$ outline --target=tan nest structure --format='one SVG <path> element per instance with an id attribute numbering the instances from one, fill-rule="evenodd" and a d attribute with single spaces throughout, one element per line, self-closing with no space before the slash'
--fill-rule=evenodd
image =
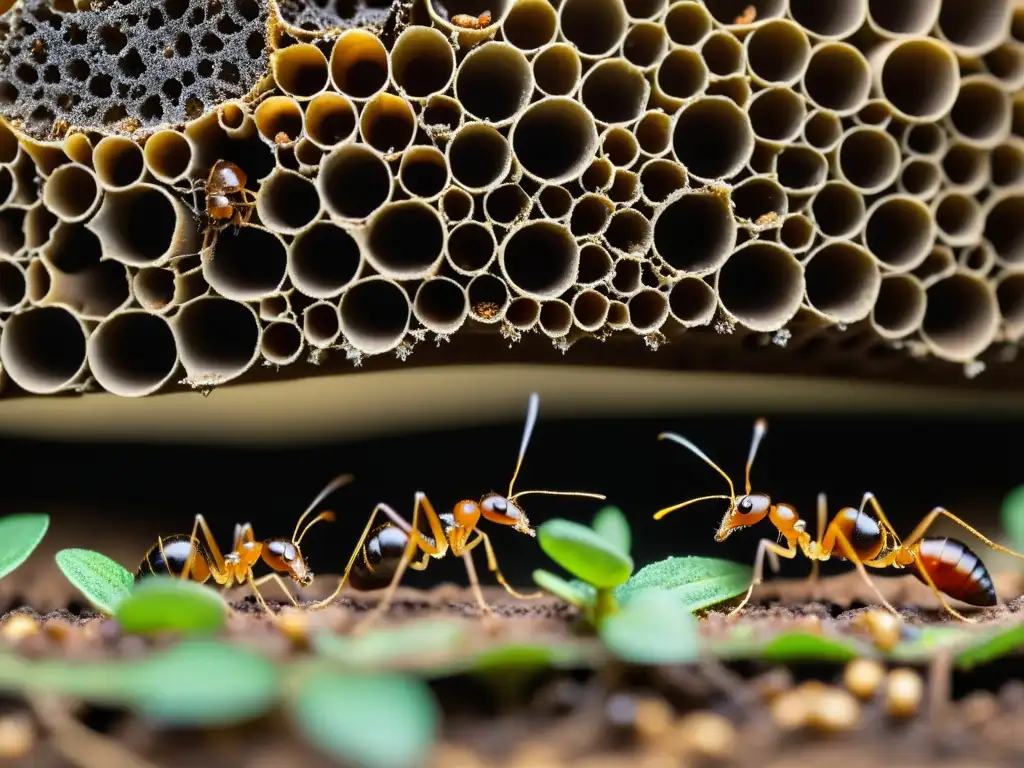
<path id="1" fill-rule="evenodd" d="M 1024 324 L 1024 12 L 1008 0 L 756 0 L 419 0 L 409 3 L 231 0 L 0 0 L 0 384 L 6 397 L 103 390 L 120 396 L 401 365 L 520 361 L 809 373 L 1013 387 L 1023 370 L 1015 361 Z M 217 169 L 241 172 L 239 185 L 221 184 Z"/>

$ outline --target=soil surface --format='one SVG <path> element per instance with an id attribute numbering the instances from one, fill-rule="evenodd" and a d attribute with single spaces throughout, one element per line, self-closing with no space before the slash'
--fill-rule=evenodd
<path id="1" fill-rule="evenodd" d="M 441 741 L 423 765 L 451 768 L 513 766 L 517 768 L 714 765 L 774 767 L 825 766 L 830 759 L 852 766 L 1024 766 L 1024 664 L 1018 656 L 954 674 L 939 661 L 916 667 L 925 684 L 921 704 L 914 715 L 902 719 L 888 714 L 882 692 L 857 705 L 856 723 L 833 730 L 783 727 L 778 717 L 785 692 L 810 680 L 840 685 L 843 666 L 826 664 L 781 666 L 758 662 L 643 668 L 604 663 L 600 669 L 549 671 L 498 686 L 479 676 L 446 677 L 431 682 L 444 714 Z M 69 766 L 123 768 L 184 765 L 223 768 L 336 765 L 300 740 L 283 714 L 233 728 L 188 732 L 160 730 L 123 711 L 83 704 L 0 697 L 0 764 L 15 766 Z M 777 581 L 756 590 L 753 605 L 733 621 L 713 610 L 701 621 L 701 631 L 712 644 L 740 626 L 769 631 L 799 627 L 815 631 L 850 633 L 852 619 L 876 603 L 872 593 L 855 573 L 822 580 L 815 589 L 803 581 Z M 498 620 L 483 622 L 468 590 L 447 585 L 429 591 L 401 588 L 380 627 L 446 616 L 462 618 L 484 644 L 511 639 L 569 639 L 577 630 L 575 611 L 549 598 L 521 602 L 494 588 L 484 590 Z M 41 621 L 41 631 L 13 640 L 0 623 L 0 639 L 26 657 L 92 659 L 141 656 L 170 640 L 124 636 L 114 623 L 75 605 L 41 615 L 27 607 L 10 606 L 3 623 L 24 612 Z M 263 614 L 252 599 L 238 594 L 227 638 L 281 658 L 309 652 Z M 927 588 L 910 577 L 875 580 L 881 591 L 914 627 L 949 621 Z M 328 628 L 347 634 L 375 604 L 379 593 L 346 592 L 331 608 L 311 613 L 281 607 L 279 616 L 302 613 L 310 631 Z M 1004 605 L 967 613 L 978 621 L 972 628 L 1020 620 L 1024 607 L 1019 576 L 997 580 Z M 323 575 L 301 598 L 317 598 L 327 591 L 334 580 Z M 381 722 L 381 738 L 387 738 L 389 724 Z M 268 589 L 265 596 L 277 608 L 276 596 Z"/>

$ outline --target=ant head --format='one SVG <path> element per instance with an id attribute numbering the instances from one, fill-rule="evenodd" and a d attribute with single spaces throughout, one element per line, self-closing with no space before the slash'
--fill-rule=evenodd
<path id="1" fill-rule="evenodd" d="M 484 496 L 479 503 L 480 512 L 486 520 L 494 523 L 513 527 L 517 531 L 535 537 L 535 531 L 531 528 L 527 517 L 524 511 L 515 501 L 496 493 L 491 493 Z"/>
<path id="2" fill-rule="evenodd" d="M 275 571 L 285 573 L 300 586 L 305 587 L 310 585 L 314 579 L 297 543 L 282 538 L 266 540 L 263 545 L 262 556 L 265 563 Z"/>
<path id="3" fill-rule="evenodd" d="M 734 532 L 760 522 L 769 512 L 771 508 L 771 498 L 764 494 L 756 493 L 741 496 L 735 499 L 726 513 L 715 536 L 716 542 L 723 542 Z"/>

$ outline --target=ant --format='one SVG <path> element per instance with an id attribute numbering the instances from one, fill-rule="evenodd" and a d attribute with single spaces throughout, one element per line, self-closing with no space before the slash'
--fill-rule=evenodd
<path id="1" fill-rule="evenodd" d="M 729 485 L 730 495 L 713 495 L 696 498 L 660 510 L 653 516 L 658 520 L 673 511 L 702 500 L 725 498 L 730 504 L 715 535 L 716 542 L 722 542 L 735 531 L 754 525 L 767 517 L 786 544 L 785 548 L 771 539 L 760 540 L 755 559 L 752 582 L 743 600 L 728 616 L 733 616 L 747 604 L 755 587 L 762 583 L 765 553 L 769 555 L 773 571 L 779 571 L 779 557 L 793 559 L 800 553 L 813 562 L 810 580 L 816 583 L 819 563 L 834 557 L 851 561 L 882 604 L 893 614 L 900 615 L 882 595 L 867 573 L 866 567 L 879 569 L 915 566 L 914 576 L 931 588 L 945 610 L 960 620 L 971 621 L 950 606 L 943 594 L 972 606 L 985 607 L 997 605 L 997 598 L 989 572 L 978 556 L 959 540 L 946 537 L 924 537 L 925 531 L 941 516 L 946 516 L 973 534 L 992 549 L 1023 559 L 1022 555 L 997 544 L 941 506 L 934 508 L 903 542 L 896 533 L 873 493 L 865 492 L 859 508 L 843 507 L 827 525 L 827 501 L 824 493 L 818 496 L 818 537 L 813 541 L 795 507 L 785 503 L 773 503 L 769 495 L 751 492 L 750 472 L 760 443 L 767 430 L 766 419 L 758 419 L 755 424 L 746 466 L 744 495 L 737 495 L 731 478 L 692 442 L 674 433 L 663 433 L 658 436 L 684 446 L 723 476 Z M 874 518 L 864 510 L 869 503 L 875 514 Z"/>
<path id="2" fill-rule="evenodd" d="M 463 29 L 478 30 L 488 27 L 492 21 L 492 17 L 490 11 L 485 11 L 475 17 L 469 14 L 457 14 L 451 18 L 452 24 Z"/>
<path id="3" fill-rule="evenodd" d="M 314 611 L 327 606 L 338 596 L 351 575 L 353 588 L 365 591 L 387 586 L 387 593 L 361 626 L 361 630 L 386 611 L 393 598 L 405 569 L 425 570 L 431 558 L 440 559 L 450 553 L 463 559 L 476 600 L 488 618 L 493 618 L 493 611 L 484 599 L 471 555 L 472 550 L 482 543 L 485 550 L 489 569 L 508 593 L 517 598 L 528 599 L 539 597 L 542 593 L 521 594 L 512 588 L 501 574 L 489 536 L 477 526 L 482 518 L 530 536 L 536 535 L 517 499 L 528 494 L 583 497 L 604 500 L 606 496 L 592 493 L 543 490 L 513 491 L 538 414 L 539 397 L 535 392 L 529 398 L 527 415 L 517 462 L 506 495 L 489 492 L 478 501 L 462 500 L 450 512 L 438 514 L 425 494 L 416 492 L 411 525 L 386 503 L 378 503 L 374 508 L 335 591 L 323 601 L 310 606 Z M 390 520 L 374 530 L 373 522 L 378 512 L 383 512 Z M 421 526 L 420 509 L 426 519 L 426 528 Z"/>
<path id="4" fill-rule="evenodd" d="M 194 183 L 191 191 L 195 205 L 194 211 L 198 211 L 197 193 L 202 190 L 205 195 L 206 211 L 209 222 L 204 238 L 203 251 L 210 246 L 213 234 L 231 224 L 237 227 L 245 226 L 250 221 L 255 205 L 255 194 L 246 188 L 247 174 L 236 164 L 226 160 L 219 160 L 213 165 L 205 182 L 198 181 Z M 232 195 L 238 195 L 240 199 L 232 200 Z"/>
<path id="5" fill-rule="evenodd" d="M 176 534 L 166 538 L 158 537 L 157 543 L 146 554 L 135 575 L 136 583 L 149 575 L 164 574 L 205 584 L 210 579 L 225 588 L 248 583 L 264 610 L 271 612 L 258 587 L 269 581 L 275 582 L 296 607 L 300 605 L 279 574 L 284 573 L 301 587 L 308 587 L 313 581 L 313 574 L 301 553 L 300 542 L 312 526 L 321 520 L 334 521 L 334 512 L 322 512 L 298 532 L 304 520 L 325 497 L 353 480 L 352 475 L 341 475 L 332 480 L 317 496 L 298 520 L 291 539 L 271 538 L 257 543 L 250 523 L 236 524 L 232 550 L 226 555 L 222 554 L 203 515 L 197 513 L 191 535 Z M 258 579 L 253 579 L 253 568 L 261 560 L 274 571 Z M 196 534 L 201 527 L 206 546 Z"/>

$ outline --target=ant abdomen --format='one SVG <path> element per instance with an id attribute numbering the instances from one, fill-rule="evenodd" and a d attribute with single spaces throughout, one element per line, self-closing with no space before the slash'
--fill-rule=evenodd
<path id="1" fill-rule="evenodd" d="M 393 577 L 404 554 L 409 539 L 407 533 L 395 525 L 388 523 L 376 529 L 367 539 L 359 556 L 353 566 L 350 576 L 350 583 L 353 588 L 362 591 L 377 589 L 387 585 Z"/>
<path id="2" fill-rule="evenodd" d="M 961 541 L 946 537 L 924 538 L 912 546 L 918 561 L 931 578 L 938 590 L 951 597 L 972 606 L 987 607 L 997 605 L 997 597 L 991 577 L 984 563 Z M 917 568 L 912 566 L 913 575 L 924 583 L 928 584 Z"/>
<path id="3" fill-rule="evenodd" d="M 162 552 L 160 543 L 155 544 L 146 554 L 135 574 L 136 582 L 147 576 L 154 575 L 167 575 L 180 577 L 185 568 L 193 546 L 198 548 L 192 559 L 190 578 L 201 583 L 207 581 L 210 575 L 208 554 L 199 541 L 185 534 L 177 534 L 162 538 Z"/>
<path id="4" fill-rule="evenodd" d="M 877 520 L 862 510 L 851 507 L 846 507 L 837 514 L 832 524 L 841 531 L 860 560 L 867 561 L 875 559 L 880 553 L 885 543 L 882 529 Z M 837 546 L 834 551 L 841 556 L 843 551 Z"/>

